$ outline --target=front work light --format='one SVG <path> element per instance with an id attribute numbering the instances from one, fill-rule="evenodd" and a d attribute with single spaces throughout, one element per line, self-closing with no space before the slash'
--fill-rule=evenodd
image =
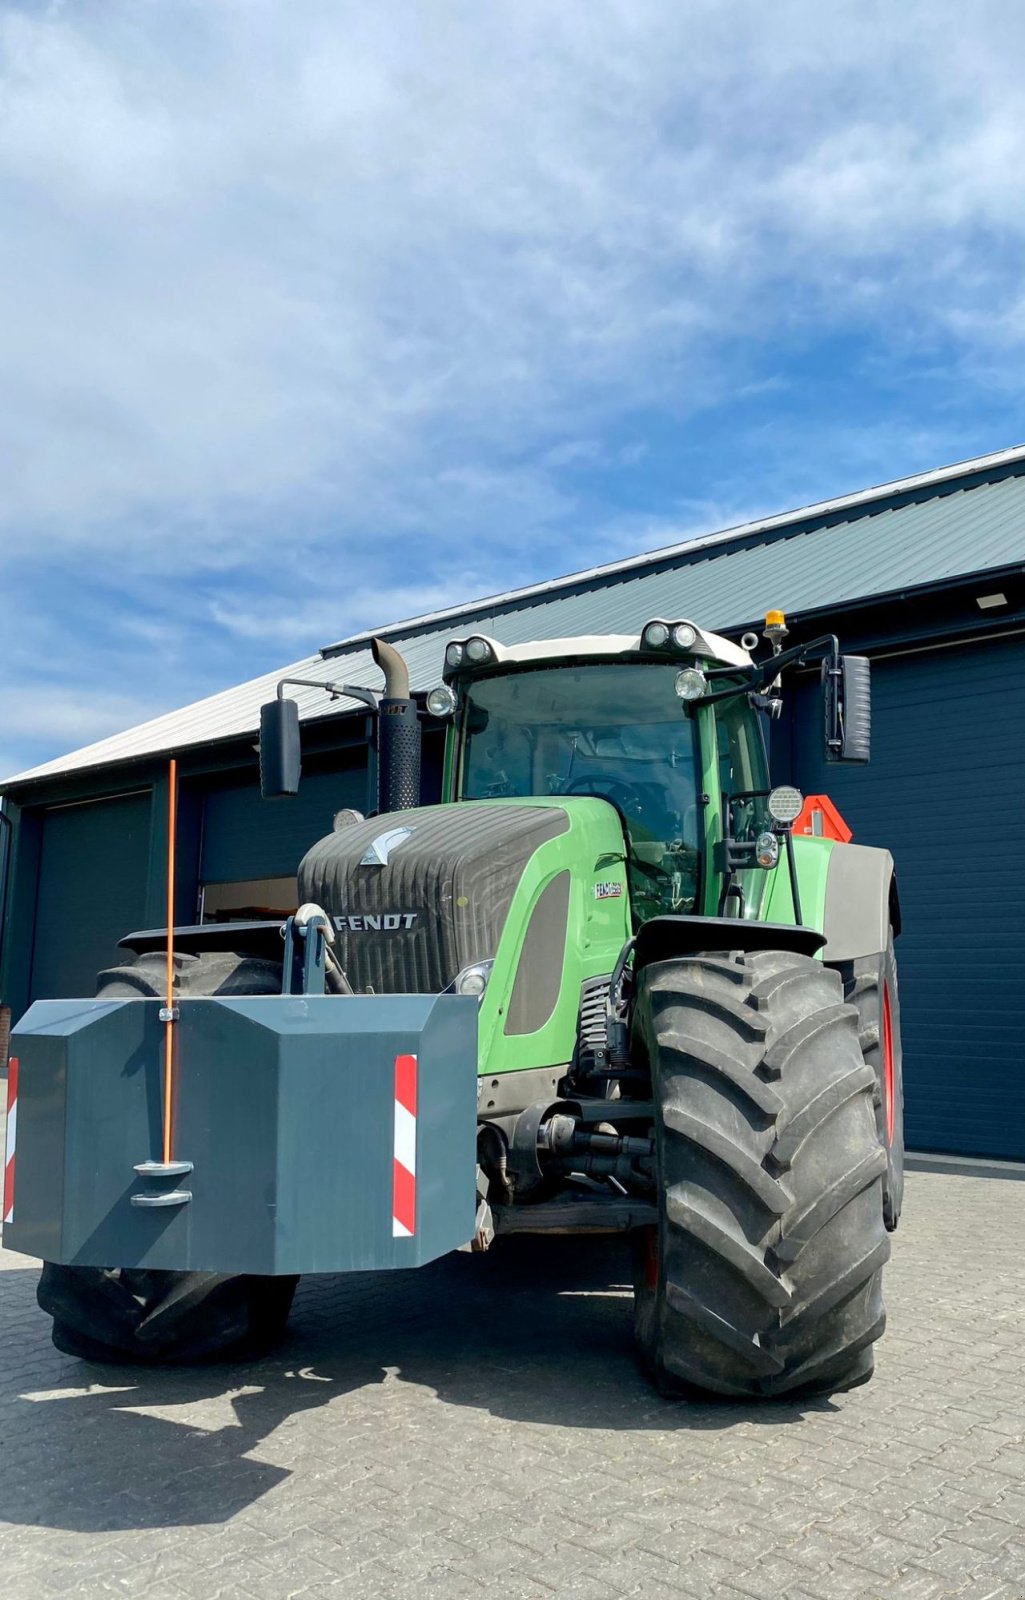
<path id="1" fill-rule="evenodd" d="M 427 695 L 426 700 L 427 711 L 434 717 L 441 719 L 451 716 L 455 711 L 458 703 L 456 694 L 446 683 L 433 688 Z"/>
<path id="2" fill-rule="evenodd" d="M 691 649 L 697 640 L 697 631 L 690 623 L 681 623 L 674 628 L 672 635 L 674 645 L 678 648 L 684 650 Z"/>
<path id="3" fill-rule="evenodd" d="M 456 668 L 462 663 L 463 657 L 463 647 L 461 643 L 453 642 L 447 646 L 445 657 L 446 663 L 450 668 Z"/>
<path id="4" fill-rule="evenodd" d="M 767 798 L 767 808 L 770 816 L 778 823 L 789 825 L 795 821 L 802 811 L 804 802 L 801 792 L 795 787 L 788 785 L 782 785 L 771 790 Z"/>
<path id="5" fill-rule="evenodd" d="M 485 638 L 478 636 L 473 636 L 467 642 L 465 648 L 466 658 L 471 662 L 478 664 L 485 662 L 491 658 L 492 654 L 491 646 Z"/>
<path id="6" fill-rule="evenodd" d="M 708 682 L 705 675 L 699 668 L 689 667 L 679 671 L 675 681 L 675 692 L 680 699 L 686 702 L 695 702 L 704 696 L 708 689 Z"/>
<path id="7" fill-rule="evenodd" d="M 669 627 L 661 621 L 655 621 L 648 624 L 643 631 L 642 642 L 647 648 L 656 649 L 662 649 L 667 645 L 670 635 Z"/>

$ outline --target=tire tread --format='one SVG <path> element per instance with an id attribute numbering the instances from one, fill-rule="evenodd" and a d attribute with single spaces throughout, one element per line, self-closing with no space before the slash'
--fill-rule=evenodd
<path id="1" fill-rule="evenodd" d="M 885 1153 L 878 1144 L 872 1097 L 875 1075 L 861 1052 L 858 1012 L 845 1001 L 839 975 L 812 958 L 776 951 L 725 956 L 703 955 L 661 963 L 642 974 L 634 1025 L 638 1047 L 650 1064 L 657 1110 L 662 1216 L 657 1290 L 649 1290 L 638 1273 L 638 1336 L 660 1385 L 736 1397 L 788 1394 L 811 1387 L 834 1389 L 865 1381 L 871 1369 L 871 1345 L 884 1329 L 880 1271 L 890 1251 L 880 1204 Z"/>

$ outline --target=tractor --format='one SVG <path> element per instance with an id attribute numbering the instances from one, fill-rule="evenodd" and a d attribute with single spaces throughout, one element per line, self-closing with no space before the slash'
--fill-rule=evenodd
<path id="1" fill-rule="evenodd" d="M 12 1039 L 18 1177 L 5 1198 L 4 1246 L 43 1259 L 38 1295 L 59 1349 L 91 1360 L 168 1362 L 264 1351 L 283 1335 L 299 1275 L 415 1268 L 456 1249 L 483 1253 L 513 1234 L 627 1234 L 633 1254 L 635 1341 L 662 1393 L 747 1400 L 840 1391 L 868 1380 L 885 1318 L 880 1280 L 902 1204 L 903 1156 L 900 1027 L 894 944 L 901 918 L 890 853 L 853 843 L 832 810 L 770 781 L 766 750 L 789 668 L 820 674 L 825 755 L 832 762 L 869 760 L 870 665 L 828 636 L 787 647 L 784 614 L 770 611 L 763 631 L 734 642 L 685 619 L 652 618 L 638 634 L 562 638 L 510 647 L 480 632 L 451 640 L 425 710 L 447 727 L 441 804 L 420 804 L 421 708 L 410 695 L 407 665 L 391 643 L 373 641 L 385 691 L 328 681 L 317 686 L 365 702 L 376 714 L 376 810 L 340 812 L 298 867 L 298 911 L 283 920 L 174 927 L 172 893 L 167 927 L 128 935 L 93 999 L 36 1001 Z M 260 714 L 260 777 L 265 800 L 285 806 L 301 781 L 301 723 L 287 678 Z"/>

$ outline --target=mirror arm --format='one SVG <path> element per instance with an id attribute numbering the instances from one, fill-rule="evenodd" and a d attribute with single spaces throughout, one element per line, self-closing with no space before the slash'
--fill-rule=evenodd
<path id="1" fill-rule="evenodd" d="M 794 664 L 803 664 L 814 656 L 821 657 L 828 654 L 831 658 L 833 670 L 838 670 L 839 646 L 836 635 L 824 635 L 802 644 L 794 646 L 747 668 L 723 667 L 709 669 L 707 675 L 710 681 L 729 676 L 735 680 L 731 688 L 715 691 L 701 697 L 700 704 L 706 705 L 727 699 L 741 693 L 761 692 L 777 679 L 783 669 Z"/>
<path id="2" fill-rule="evenodd" d="M 373 691 L 356 686 L 325 681 L 287 677 L 278 681 L 276 695 L 279 700 L 284 698 L 285 686 L 300 686 L 321 689 L 328 693 L 332 700 L 344 697 L 358 701 L 366 705 L 375 713 L 378 709 L 378 697 Z"/>
<path id="3" fill-rule="evenodd" d="M 363 704 L 375 715 L 379 709 L 378 698 L 371 690 L 348 684 L 288 676 L 277 681 L 275 698 L 260 707 L 258 745 L 261 795 L 265 801 L 282 798 L 297 793 L 301 776 L 302 743 L 299 707 L 296 700 L 285 693 L 287 686 L 315 688 L 327 694 L 332 701 L 342 698 L 349 698 Z"/>
<path id="4" fill-rule="evenodd" d="M 794 646 L 758 664 L 762 679 L 762 687 L 766 686 L 770 678 L 775 678 L 783 668 L 793 665 L 803 665 L 812 657 L 819 658 L 829 654 L 835 669 L 839 660 L 839 645 L 836 635 L 824 635 L 800 645 Z"/>

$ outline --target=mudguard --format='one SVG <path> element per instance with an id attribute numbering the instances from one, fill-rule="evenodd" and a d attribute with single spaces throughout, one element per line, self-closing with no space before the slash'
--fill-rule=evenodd
<path id="1" fill-rule="evenodd" d="M 826 876 L 823 931 L 827 937 L 822 959 L 831 964 L 886 952 L 891 926 L 896 934 L 901 930 L 893 857 L 886 849 L 845 843 L 835 845 L 830 854 Z"/>
<path id="2" fill-rule="evenodd" d="M 19 1060 L 14 1210 L 4 1229 L 3 1246 L 61 1264 L 269 1275 L 402 1268 L 424 1264 L 472 1239 L 476 1209 L 477 1001 L 466 996 L 404 996 L 196 998 L 182 1001 L 176 1033 L 173 1154 L 186 1170 L 159 1176 L 134 1169 L 161 1156 L 164 1029 L 157 1000 L 41 1001 L 31 1008 L 12 1037 L 11 1052 Z"/>
<path id="3" fill-rule="evenodd" d="M 636 937 L 634 955 L 634 972 L 652 963 L 706 951 L 741 950 L 749 953 L 769 949 L 791 950 L 799 954 L 815 955 L 824 943 L 824 936 L 814 928 L 797 925 L 702 916 L 666 915 L 651 919 L 641 927 Z"/>

